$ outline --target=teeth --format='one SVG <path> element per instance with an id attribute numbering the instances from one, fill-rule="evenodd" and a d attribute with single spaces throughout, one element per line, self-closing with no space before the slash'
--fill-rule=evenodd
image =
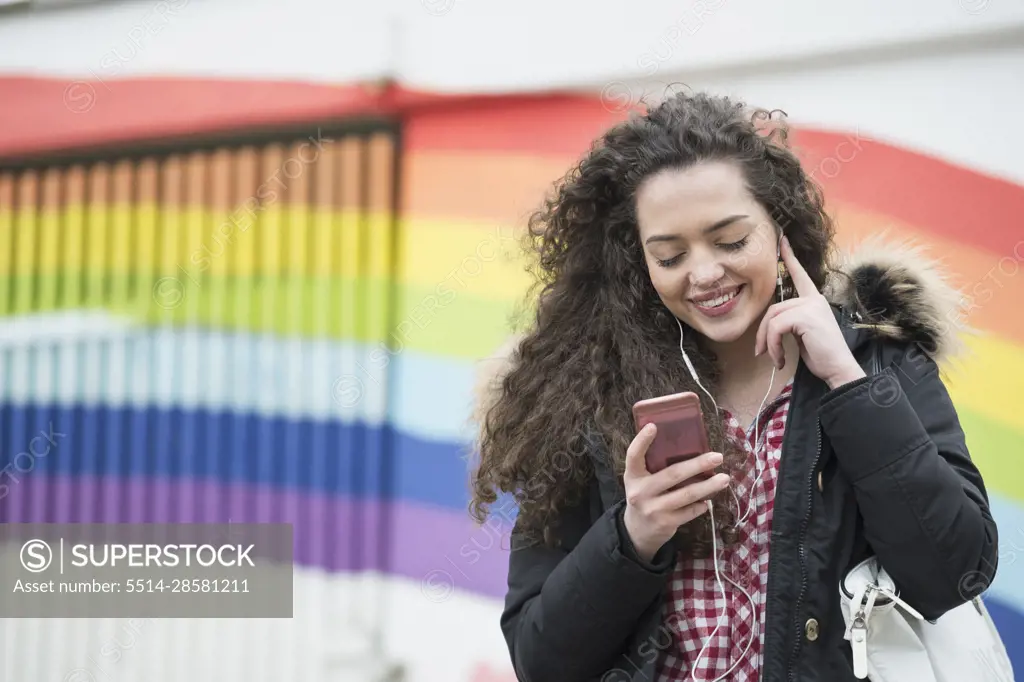
<path id="1" fill-rule="evenodd" d="M 700 302 L 696 302 L 696 305 L 703 308 L 714 308 L 723 305 L 736 296 L 738 292 L 733 292 L 716 298 Z"/>

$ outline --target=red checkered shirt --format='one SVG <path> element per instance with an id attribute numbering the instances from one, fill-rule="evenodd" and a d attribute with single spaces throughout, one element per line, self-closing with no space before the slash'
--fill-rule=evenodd
<path id="1" fill-rule="evenodd" d="M 725 410 L 726 433 L 744 446 L 750 464 L 743 479 L 734 483 L 734 490 L 746 519 L 738 527 L 737 543 L 724 549 L 718 537 L 719 569 L 725 600 L 718 585 L 713 559 L 687 559 L 678 561 L 670 580 L 663 615 L 674 640 L 660 659 L 658 682 L 711 682 L 736 665 L 725 679 L 729 682 L 758 682 L 763 659 L 763 638 L 770 538 L 774 499 L 783 438 L 793 384 L 791 380 L 777 398 L 760 413 L 758 432 L 759 447 L 755 449 L 753 424 L 746 433 L 734 416 Z M 750 601 L 730 580 L 742 585 L 757 607 L 752 611 Z M 749 494 L 757 476 L 757 469 L 763 472 L 753 491 L 752 503 Z M 689 674 L 696 662 L 696 675 Z M 706 643 L 706 648 L 698 661 L 698 656 Z M 719 622 L 714 638 L 709 640 Z"/>

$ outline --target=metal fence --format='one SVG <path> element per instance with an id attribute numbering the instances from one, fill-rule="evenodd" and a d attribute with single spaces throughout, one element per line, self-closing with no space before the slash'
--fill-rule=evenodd
<path id="1" fill-rule="evenodd" d="M 389 564 L 388 505 L 394 460 L 387 420 L 389 375 L 364 359 L 373 342 L 385 340 L 395 312 L 399 133 L 392 122 L 373 121 L 250 133 L 230 138 L 157 141 L 146 145 L 0 162 L 0 522 L 293 522 L 296 556 L 295 619 L 274 621 L 125 619 L 65 620 L 10 619 L 0 622 L 0 679 L 16 681 L 353 679 L 353 667 L 380 656 L 382 591 L 376 575 Z M 358 397 L 339 379 L 361 375 Z"/>

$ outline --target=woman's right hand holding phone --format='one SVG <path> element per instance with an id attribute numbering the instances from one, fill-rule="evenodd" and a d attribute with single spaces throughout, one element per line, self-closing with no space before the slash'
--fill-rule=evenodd
<path id="1" fill-rule="evenodd" d="M 679 527 L 691 521 L 707 511 L 705 500 L 728 486 L 730 477 L 726 474 L 718 474 L 706 479 L 698 476 L 722 463 L 721 453 L 706 453 L 669 466 L 655 473 L 650 473 L 646 466 L 646 453 L 656 435 L 656 425 L 648 424 L 635 437 L 627 450 L 624 480 L 626 499 L 624 518 L 625 527 L 639 556 L 646 561 L 651 561 L 655 554 L 675 533 Z M 672 488 L 689 479 L 693 481 L 677 489 Z"/>

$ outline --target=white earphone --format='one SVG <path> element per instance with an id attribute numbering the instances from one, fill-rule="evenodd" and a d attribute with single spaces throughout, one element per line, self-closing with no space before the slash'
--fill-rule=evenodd
<path id="1" fill-rule="evenodd" d="M 761 413 L 774 384 L 776 370 L 773 366 L 769 387 L 755 416 L 754 458 L 757 475 L 749 491 L 747 510 L 736 521 L 734 528 L 747 519 L 753 507 L 753 493 L 764 472 L 757 457 L 759 439 L 758 432 Z M 753 621 L 750 638 L 741 655 L 726 672 L 708 682 L 719 682 L 731 673 L 746 656 L 756 636 L 759 623 L 756 604 L 750 594 L 735 581 L 725 576 L 726 580 L 740 591 L 746 598 L 751 607 Z M 715 529 L 713 503 L 709 498 L 706 502 L 711 523 L 713 556 L 716 580 L 723 602 L 727 602 L 718 561 L 717 539 Z M 700 381 L 694 368 L 684 349 L 684 330 L 680 320 L 675 318 L 679 327 L 680 335 L 680 350 L 685 364 L 692 378 L 711 401 L 717 416 L 719 409 L 717 403 Z M 695 659 L 691 671 L 691 679 L 697 682 L 696 673 L 699 662 L 721 625 L 728 606 L 725 606 L 716 626 Z M 777 287 L 780 302 L 784 301 L 783 278 L 781 263 L 781 246 L 782 234 L 780 229 L 777 245 Z M 740 503 L 734 489 L 729 486 L 736 504 L 738 515 L 740 511 Z"/>

